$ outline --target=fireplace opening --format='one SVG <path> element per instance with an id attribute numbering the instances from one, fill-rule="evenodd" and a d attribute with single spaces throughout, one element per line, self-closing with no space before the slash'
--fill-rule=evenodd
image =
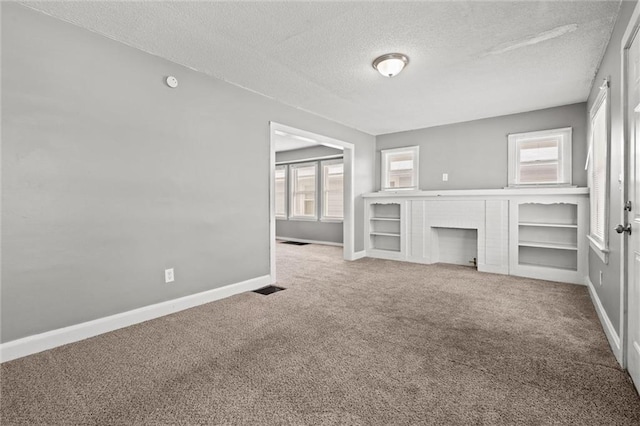
<path id="1" fill-rule="evenodd" d="M 477 268 L 478 250 L 478 229 L 438 227 L 432 227 L 433 234 L 432 247 L 432 259 L 436 262 L 468 266 Z"/>

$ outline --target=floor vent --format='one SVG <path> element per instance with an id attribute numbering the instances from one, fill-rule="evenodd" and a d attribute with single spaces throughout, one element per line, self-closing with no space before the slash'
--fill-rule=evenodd
<path id="1" fill-rule="evenodd" d="M 285 290 L 285 288 L 280 287 L 271 285 L 269 286 L 259 289 L 252 292 L 260 294 L 264 295 L 268 295 L 279 291 Z"/>
<path id="2" fill-rule="evenodd" d="M 309 243 L 304 242 L 290 241 L 283 241 L 282 244 L 286 244 L 295 245 L 301 246 L 311 244 Z"/>

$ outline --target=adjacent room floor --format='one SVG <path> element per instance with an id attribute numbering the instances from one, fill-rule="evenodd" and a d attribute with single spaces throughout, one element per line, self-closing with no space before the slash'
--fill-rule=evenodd
<path id="1" fill-rule="evenodd" d="M 612 355 L 585 287 L 482 273 L 467 267 L 447 265 L 421 265 L 371 259 L 347 262 L 340 259 L 340 247 L 278 244 L 278 284 L 287 289 L 266 296 L 250 292 L 1 365 L 0 421 L 4 425 L 35 424 L 485 424 L 640 424 L 640 400 Z"/>

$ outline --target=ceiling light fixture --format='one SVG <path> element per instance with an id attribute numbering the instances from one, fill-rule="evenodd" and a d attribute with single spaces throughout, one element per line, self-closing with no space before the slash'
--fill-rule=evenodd
<path id="1" fill-rule="evenodd" d="M 381 56 L 375 59 L 372 64 L 373 68 L 377 70 L 381 74 L 386 77 L 393 77 L 399 74 L 409 62 L 409 58 L 405 55 L 400 53 L 390 53 Z"/>

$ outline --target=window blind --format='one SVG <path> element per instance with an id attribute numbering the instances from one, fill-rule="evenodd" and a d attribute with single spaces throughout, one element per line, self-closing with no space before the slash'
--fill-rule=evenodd
<path id="1" fill-rule="evenodd" d="M 606 196 L 607 150 L 607 132 L 606 101 L 602 102 L 592 118 L 591 186 L 591 199 L 590 221 L 591 237 L 604 244 L 605 240 Z"/>

